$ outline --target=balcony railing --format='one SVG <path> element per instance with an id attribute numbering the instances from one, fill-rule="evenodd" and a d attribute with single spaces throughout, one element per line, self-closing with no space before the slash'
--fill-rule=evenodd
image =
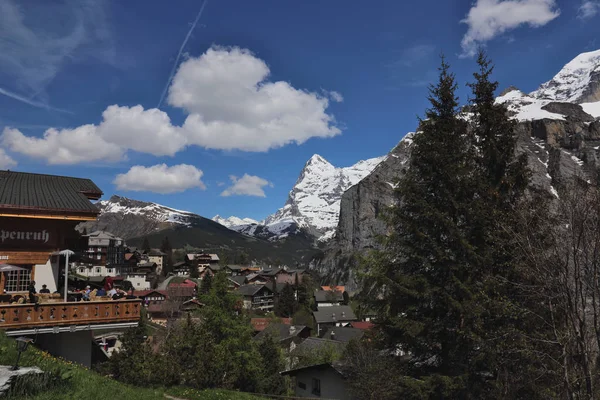
<path id="1" fill-rule="evenodd" d="M 29 328 L 46 327 L 70 325 L 83 325 L 104 323 L 131 322 L 140 320 L 141 300 L 116 300 L 110 301 L 53 303 L 31 304 L 20 304 L 0 305 L 0 329 Z"/>

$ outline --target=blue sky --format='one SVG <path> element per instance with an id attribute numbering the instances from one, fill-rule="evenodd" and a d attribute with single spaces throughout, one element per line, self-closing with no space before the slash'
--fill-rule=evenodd
<path id="1" fill-rule="evenodd" d="M 204 3 L 200 0 L 115 0 L 31 1 L 1 0 L 0 9 L 0 168 L 92 178 L 108 196 L 117 194 L 188 210 L 210 217 L 216 214 L 261 219 L 282 206 L 304 163 L 316 152 L 338 167 L 387 153 L 406 133 L 413 130 L 426 107 L 427 84 L 435 79 L 440 53 L 445 52 L 460 83 L 461 101 L 467 101 L 466 84 L 474 68 L 472 50 L 483 44 L 496 64 L 501 89 L 512 84 L 527 92 L 548 80 L 578 53 L 600 49 L 600 1 L 518 0 L 337 1 L 208 0 L 196 25 L 195 21 Z M 164 88 L 168 91 L 158 109 Z"/>

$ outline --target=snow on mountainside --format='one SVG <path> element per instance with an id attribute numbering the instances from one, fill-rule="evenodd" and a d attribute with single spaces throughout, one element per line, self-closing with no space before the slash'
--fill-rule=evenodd
<path id="1" fill-rule="evenodd" d="M 259 222 L 253 219 L 249 218 L 240 218 L 233 216 L 226 218 L 221 217 L 220 215 L 217 215 L 212 218 L 212 220 L 220 224 L 229 228 L 234 228 L 238 226 L 243 226 L 247 225 L 258 224 Z"/>
<path id="2" fill-rule="evenodd" d="M 531 93 L 532 97 L 544 100 L 575 103 L 583 103 L 600 101 L 600 50 L 580 54 L 562 68 L 560 72 L 553 77 L 553 79 L 541 85 L 539 89 Z"/>
<path id="3" fill-rule="evenodd" d="M 347 189 L 356 184 L 371 172 L 386 156 L 361 161 L 349 167 L 337 168 L 319 155 L 315 154 L 308 160 L 300 174 L 299 178 L 290 192 L 286 204 L 274 214 L 268 217 L 262 222 L 271 232 L 285 235 L 293 225 L 304 229 L 313 235 L 326 240 L 331 237 L 338 224 L 341 196 Z"/>

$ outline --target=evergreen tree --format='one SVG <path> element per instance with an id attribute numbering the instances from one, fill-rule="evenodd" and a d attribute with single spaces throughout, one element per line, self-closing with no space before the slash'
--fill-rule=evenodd
<path id="1" fill-rule="evenodd" d="M 260 392 L 273 395 L 283 395 L 286 391 L 286 385 L 285 378 L 279 373 L 285 369 L 282 354 L 278 344 L 271 335 L 267 335 L 259 344 L 258 349 L 261 356 L 262 365 L 263 369 L 259 386 Z"/>
<path id="2" fill-rule="evenodd" d="M 291 317 L 296 313 L 297 307 L 294 290 L 292 286 L 288 284 L 286 284 L 279 295 L 276 305 L 276 314 L 278 317 L 282 317 L 286 318 Z"/>
<path id="3" fill-rule="evenodd" d="M 147 237 L 145 237 L 142 245 L 142 249 L 146 254 L 150 252 L 151 250 L 151 248 Z"/>
<path id="4" fill-rule="evenodd" d="M 166 235 L 161 244 L 160 251 L 166 254 L 164 261 L 163 269 L 163 273 L 165 276 L 172 271 L 173 261 L 173 250 L 168 237 Z"/>
<path id="5" fill-rule="evenodd" d="M 206 273 L 203 278 L 201 283 L 200 290 L 200 294 L 207 294 L 210 292 L 212 285 L 212 281 L 213 279 L 211 274 L 210 273 Z"/>
<path id="6" fill-rule="evenodd" d="M 396 188 L 399 204 L 390 211 L 389 220 L 391 231 L 385 241 L 385 251 L 374 254 L 371 267 L 364 279 L 365 290 L 375 290 L 369 298 L 378 315 L 382 328 L 384 343 L 387 347 L 400 348 L 410 353 L 413 372 L 425 385 L 429 385 L 435 397 L 455 397 L 467 396 L 466 384 L 470 358 L 478 344 L 478 334 L 471 329 L 477 325 L 478 316 L 483 310 L 476 300 L 469 269 L 470 259 L 478 257 L 468 239 L 466 216 L 474 195 L 470 180 L 474 165 L 466 123 L 458 117 L 458 102 L 454 75 L 450 73 L 449 66 L 442 57 L 438 84 L 429 88 L 431 108 L 426 111 L 426 119 L 420 121 L 420 131 L 414 138 L 409 169 Z"/>

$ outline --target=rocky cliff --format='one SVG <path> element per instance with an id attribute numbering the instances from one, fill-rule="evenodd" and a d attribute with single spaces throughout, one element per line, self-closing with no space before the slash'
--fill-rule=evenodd
<path id="1" fill-rule="evenodd" d="M 515 133 L 517 140 L 517 153 L 528 155 L 528 165 L 532 173 L 531 185 L 548 191 L 549 195 L 557 196 L 555 185 L 575 174 L 589 177 L 598 166 L 600 143 L 600 103 L 592 103 L 600 99 L 600 51 L 582 54 L 568 64 L 550 81 L 540 86 L 538 90 L 528 95 L 512 87 L 503 92 L 496 101 L 505 104 L 510 116 L 518 121 Z M 394 180 L 404 176 L 410 155 L 411 137 L 409 133 L 373 172 L 343 194 L 341 201 L 340 217 L 334 239 L 329 242 L 323 258 L 314 261 L 313 265 L 325 278 L 328 283 L 344 283 L 350 287 L 354 284 L 353 273 L 357 255 L 365 255 L 369 250 L 380 246 L 377 237 L 386 233 L 386 225 L 382 218 L 384 211 L 396 200 L 393 191 Z"/>

